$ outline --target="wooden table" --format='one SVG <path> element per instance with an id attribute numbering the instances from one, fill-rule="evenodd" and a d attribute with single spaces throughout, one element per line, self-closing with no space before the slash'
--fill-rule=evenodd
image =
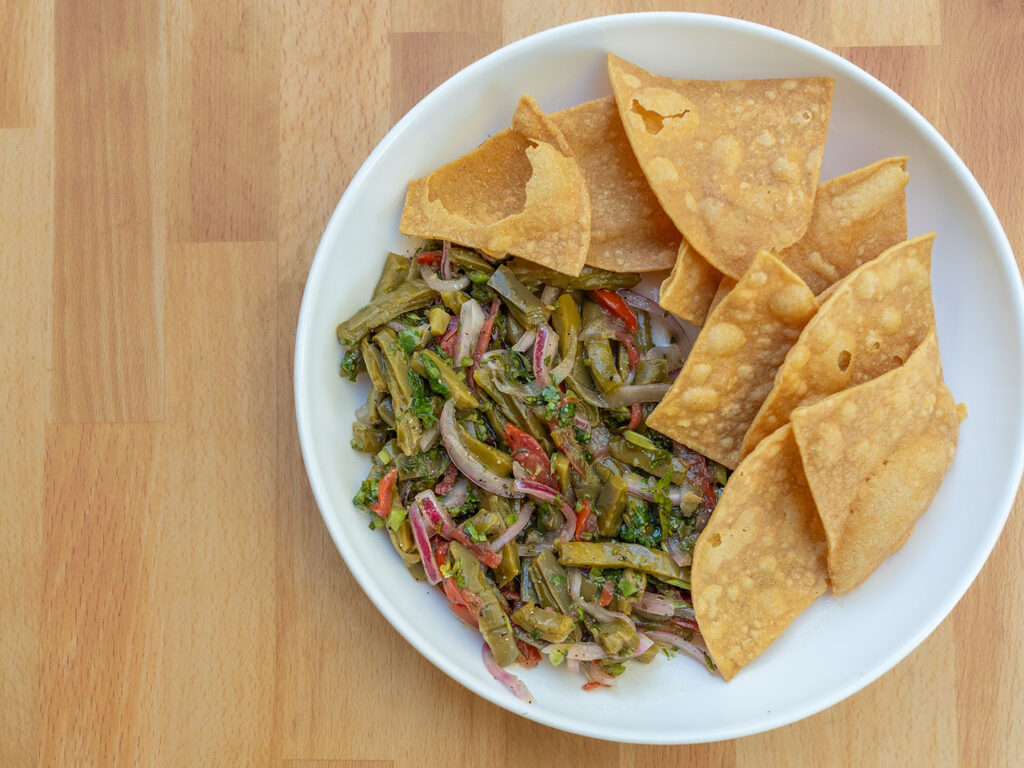
<path id="1" fill-rule="evenodd" d="M 3 0 L 0 9 L 0 364 L 4 380 L 0 409 L 0 766 L 99 766 L 116 764 L 288 766 L 547 766 L 601 768 L 700 766 L 1020 765 L 1024 757 L 1024 611 L 1024 517 L 1017 508 L 984 571 L 955 611 L 908 660 L 849 700 L 793 726 L 738 741 L 686 748 L 623 747 L 567 735 L 517 718 L 460 688 L 423 659 L 387 625 L 349 575 L 320 520 L 303 471 L 293 418 L 291 355 L 301 290 L 320 233 L 349 179 L 393 122 L 442 79 L 502 44 L 562 22 L 610 12 L 656 8 L 717 12 L 768 23 L 831 47 L 889 83 L 932 121 L 962 155 L 993 201 L 1018 253 L 1024 249 L 1024 163 L 1020 143 L 1024 112 L 1024 8 L 1010 0 L 970 4 L 943 0 L 703 0 L 691 3 L 378 0 L 351 4 L 342 0 Z"/>

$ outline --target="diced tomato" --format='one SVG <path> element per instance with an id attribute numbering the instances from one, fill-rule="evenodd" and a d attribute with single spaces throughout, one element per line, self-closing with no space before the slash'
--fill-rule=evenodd
<path id="1" fill-rule="evenodd" d="M 428 251 L 419 254 L 416 258 L 419 264 L 426 264 L 436 268 L 440 264 L 442 252 L 440 251 Z"/>
<path id="2" fill-rule="evenodd" d="M 491 333 L 500 307 L 500 300 L 496 295 L 493 299 L 488 315 L 483 324 L 481 330 L 473 357 L 474 366 L 478 363 L 481 356 L 486 352 L 489 345 Z"/>
<path id="3" fill-rule="evenodd" d="M 520 652 L 518 663 L 525 668 L 529 669 L 537 666 L 541 659 L 541 655 L 538 649 L 528 643 L 516 638 L 515 643 Z"/>
<path id="4" fill-rule="evenodd" d="M 680 617 L 673 617 L 672 622 L 686 629 L 695 630 L 699 629 L 697 622 L 691 619 Z"/>
<path id="5" fill-rule="evenodd" d="M 391 512 L 392 498 L 394 489 L 398 476 L 398 469 L 394 468 L 385 474 L 381 479 L 378 485 L 377 492 L 377 503 L 370 505 L 370 509 L 383 519 L 387 518 Z"/>
<path id="6" fill-rule="evenodd" d="M 456 614 L 462 621 L 473 627 L 478 627 L 478 622 L 476 618 L 472 613 L 465 605 L 453 603 L 448 604 L 449 610 Z"/>
<path id="7" fill-rule="evenodd" d="M 625 333 L 621 333 L 616 335 L 618 339 L 626 348 L 630 369 L 635 370 L 640 358 L 640 354 L 631 335 Z"/>
<path id="8" fill-rule="evenodd" d="M 438 347 L 444 351 L 450 359 L 454 356 L 457 342 L 457 335 L 459 320 L 459 316 L 452 316 L 449 321 L 445 332 L 440 338 L 438 342 Z M 459 361 L 455 361 L 457 365 Z"/>
<path id="9" fill-rule="evenodd" d="M 591 681 L 586 683 L 581 688 L 585 691 L 590 691 L 600 687 L 609 687 L 602 683 L 595 681 Z"/>
<path id="10" fill-rule="evenodd" d="M 559 448 L 569 461 L 571 466 L 582 476 L 586 474 L 586 462 L 583 456 L 583 449 L 576 439 L 572 426 L 559 427 L 555 421 L 548 422 L 554 444 Z"/>
<path id="11" fill-rule="evenodd" d="M 642 419 L 642 407 L 640 403 L 635 403 L 631 405 L 631 416 L 630 420 L 624 429 L 633 430 L 640 426 Z"/>
<path id="12" fill-rule="evenodd" d="M 462 600 L 461 591 L 453 578 L 445 578 L 442 583 L 445 594 L 451 603 L 462 604 Z"/>
<path id="13" fill-rule="evenodd" d="M 443 566 L 447 561 L 449 545 L 448 541 L 441 540 L 437 545 L 434 553 L 436 562 L 439 568 Z"/>
<path id="14" fill-rule="evenodd" d="M 458 473 L 458 469 L 454 463 L 450 463 L 441 481 L 436 484 L 434 488 L 434 493 L 439 496 L 443 496 L 451 491 L 457 481 Z"/>
<path id="15" fill-rule="evenodd" d="M 623 322 L 628 331 L 636 332 L 638 328 L 638 321 L 636 315 L 623 298 L 614 292 L 604 289 L 597 289 L 589 292 L 589 296 L 612 315 Z"/>
<path id="16" fill-rule="evenodd" d="M 507 423 L 504 430 L 504 436 L 512 450 L 512 458 L 521 465 L 532 480 L 557 490 L 557 486 L 550 470 L 550 460 L 537 440 L 531 435 L 511 424 Z"/>
<path id="17" fill-rule="evenodd" d="M 593 532 L 596 527 L 596 522 L 593 515 L 592 508 L 589 501 L 585 499 L 579 502 L 578 508 L 574 538 L 579 540 L 584 532 Z"/>
<path id="18" fill-rule="evenodd" d="M 453 533 L 453 539 L 464 545 L 481 563 L 491 568 L 495 568 L 501 563 L 502 557 L 501 552 L 496 552 L 489 547 L 486 543 L 473 541 L 461 528 L 456 528 Z"/>
<path id="19" fill-rule="evenodd" d="M 605 580 L 600 596 L 599 603 L 601 606 L 605 606 L 609 605 L 612 599 L 614 590 L 614 583 L 609 580 Z"/>

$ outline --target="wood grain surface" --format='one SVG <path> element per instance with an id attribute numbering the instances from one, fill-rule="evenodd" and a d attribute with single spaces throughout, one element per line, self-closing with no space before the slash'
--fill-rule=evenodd
<path id="1" fill-rule="evenodd" d="M 342 768 L 461 765 L 615 768 L 841 766 L 1016 766 L 1024 762 L 1024 520 L 1019 501 L 990 560 L 954 613 L 907 660 L 849 700 L 797 724 L 743 740 L 693 747 L 641 747 L 604 743 L 567 735 L 513 716 L 457 686 L 416 653 L 378 614 L 347 571 L 321 522 L 304 473 L 293 419 L 292 348 L 303 282 L 321 231 L 351 177 L 391 124 L 440 81 L 498 46 L 554 25 L 604 13 L 658 9 L 723 13 L 773 25 L 831 47 L 891 85 L 937 126 L 980 179 L 1019 254 L 1024 250 L 1024 157 L 1019 144 L 1024 115 L 1024 6 L 1017 0 L 700 0 L 696 2 L 474 0 L 3 0 L 0 4 L 0 335 L 0 766 L 225 765 Z"/>

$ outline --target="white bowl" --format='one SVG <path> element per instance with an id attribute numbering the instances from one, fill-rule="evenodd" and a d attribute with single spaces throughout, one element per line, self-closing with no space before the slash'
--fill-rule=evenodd
<path id="1" fill-rule="evenodd" d="M 418 650 L 453 679 L 504 708 L 547 725 L 593 737 L 641 743 L 690 743 L 737 737 L 788 724 L 838 702 L 879 677 L 918 645 L 947 615 L 978 573 L 1005 523 L 1022 471 L 1024 326 L 1021 285 L 1008 241 L 986 197 L 966 167 L 937 131 L 895 93 L 851 63 L 815 45 L 781 31 L 733 19 L 694 14 L 652 13 L 597 18 L 552 29 L 509 45 L 464 69 L 423 99 L 382 140 L 353 179 L 327 226 L 308 278 L 299 318 L 295 355 L 295 392 L 298 429 L 308 475 L 326 525 L 352 573 L 385 617 Z M 663 75 L 713 79 L 824 75 L 836 78 L 835 94 L 822 180 L 890 155 L 909 155 L 908 220 L 911 235 L 937 230 L 933 270 L 935 308 L 946 377 L 954 396 L 969 405 L 957 455 L 938 495 L 906 545 L 850 596 L 820 598 L 762 655 L 728 684 L 683 656 L 632 667 L 613 690 L 588 694 L 563 668 L 516 669 L 537 698 L 532 706 L 518 701 L 493 680 L 481 663 L 479 635 L 452 617 L 440 592 L 411 580 L 385 536 L 367 529 L 367 517 L 350 502 L 370 466 L 366 457 L 350 448 L 350 422 L 367 389 L 339 379 L 335 325 L 368 300 L 386 251 L 408 249 L 397 228 L 407 183 L 473 147 L 507 125 L 519 96 L 528 91 L 549 112 L 610 93 L 604 62 L 607 50 Z"/>

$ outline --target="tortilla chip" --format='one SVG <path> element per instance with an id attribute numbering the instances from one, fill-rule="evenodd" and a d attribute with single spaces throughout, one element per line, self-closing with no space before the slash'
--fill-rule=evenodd
<path id="1" fill-rule="evenodd" d="M 693 603 L 700 632 L 717 667 L 726 681 L 767 647 L 807 607 L 827 589 L 826 538 L 810 492 L 790 426 L 786 425 L 762 442 L 754 453 L 745 459 L 730 478 L 712 517 L 695 545 L 691 576 Z"/>
<path id="2" fill-rule="evenodd" d="M 583 174 L 564 137 L 531 97 L 524 94 L 516 109 L 511 128 L 500 132 L 476 149 L 409 185 L 399 229 L 405 235 L 449 240 L 458 244 L 479 249 L 493 256 L 515 255 L 569 275 L 578 275 L 583 267 L 590 240 L 590 202 Z"/>
<path id="3" fill-rule="evenodd" d="M 866 167 L 832 179 L 819 185 L 809 226 L 802 239 L 779 253 L 779 258 L 791 268 L 818 294 L 888 248 L 906 239 L 907 235 L 905 189 L 910 176 L 905 172 L 907 157 L 897 157 L 882 160 Z"/>
<path id="4" fill-rule="evenodd" d="M 817 303 L 812 293 L 798 276 L 771 254 L 764 252 L 758 254 L 739 282 L 707 319 L 681 371 L 669 391 L 647 419 L 648 426 L 730 468 L 739 464 L 742 439 L 762 402 L 770 390 L 775 373 L 804 326 L 817 310 Z"/>
<path id="5" fill-rule="evenodd" d="M 809 225 L 825 142 L 834 84 L 831 78 L 717 81 L 680 80 L 654 75 L 609 53 L 608 71 L 623 125 L 637 159 L 662 207 L 693 247 L 718 270 L 738 279 L 760 249 L 778 251 L 798 241 Z"/>
<path id="6" fill-rule="evenodd" d="M 629 145 L 613 97 L 606 97 L 550 114 L 550 118 L 561 132 L 580 165 L 588 188 L 591 206 L 590 247 L 585 259 L 587 264 L 603 269 L 622 272 L 646 272 L 670 269 L 674 265 L 682 236 L 664 212 L 650 188 Z"/>
<path id="7" fill-rule="evenodd" d="M 937 338 L 931 331 L 904 365 L 874 379 L 792 412 L 792 426 L 808 480 L 828 540 L 828 562 L 834 593 L 845 594 L 863 582 L 885 558 L 901 548 L 936 494 L 956 450 L 959 427 L 957 407 L 943 380 Z"/>
<path id="8" fill-rule="evenodd" d="M 658 302 L 661 307 L 697 326 L 703 325 L 708 314 L 722 275 L 696 252 L 687 242 L 683 239 L 672 271 L 660 286 Z"/>
<path id="9" fill-rule="evenodd" d="M 709 312 L 713 311 L 729 292 L 737 285 L 737 281 L 730 277 L 723 275 L 717 287 L 716 292 L 712 300 Z"/>
<path id="10" fill-rule="evenodd" d="M 795 408 L 812 404 L 832 394 L 873 379 L 901 365 L 935 325 L 930 279 L 931 246 L 935 235 L 931 233 L 898 244 L 853 272 L 836 286 L 818 313 L 809 323 L 779 369 L 771 392 L 764 402 L 743 441 L 742 455 L 749 453 L 758 442 L 786 422 Z"/>

